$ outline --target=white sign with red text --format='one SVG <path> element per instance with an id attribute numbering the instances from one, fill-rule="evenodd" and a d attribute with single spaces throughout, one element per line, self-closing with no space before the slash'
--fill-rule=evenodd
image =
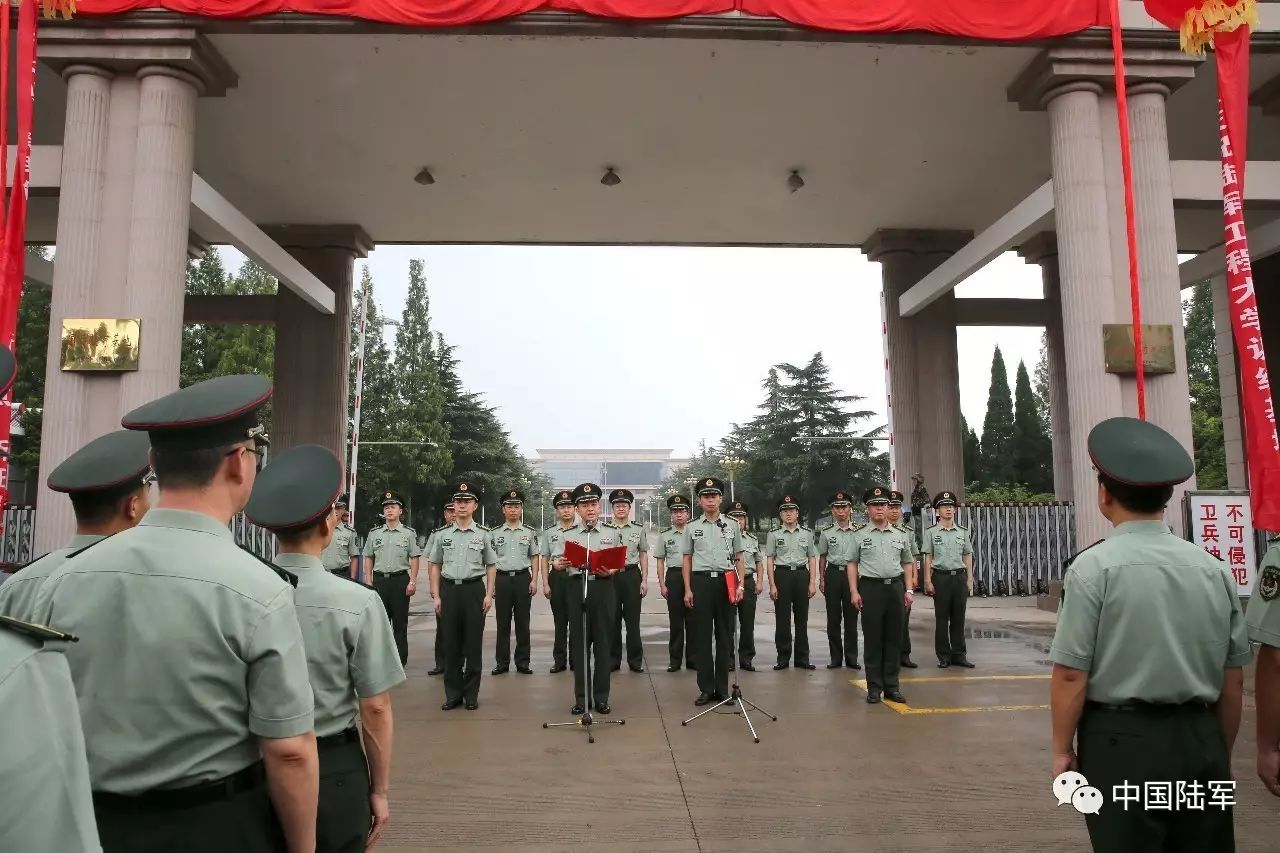
<path id="1" fill-rule="evenodd" d="M 1189 492 L 1186 496 L 1188 511 L 1188 532 L 1191 541 L 1225 562 L 1235 579 L 1239 596 L 1250 596 L 1254 582 L 1257 560 L 1250 499 L 1248 493 L 1203 493 Z"/>

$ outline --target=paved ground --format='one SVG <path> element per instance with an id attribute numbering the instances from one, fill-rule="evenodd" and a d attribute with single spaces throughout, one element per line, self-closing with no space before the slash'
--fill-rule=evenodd
<path id="1" fill-rule="evenodd" d="M 927 599 L 917 604 L 912 623 L 916 659 L 922 666 L 903 681 L 908 707 L 868 706 L 854 670 L 826 670 L 825 610 L 820 595 L 812 604 L 809 636 L 817 671 L 773 671 L 773 608 L 762 600 L 757 617 L 758 672 L 740 674 L 744 695 L 780 717 L 777 723 L 753 716 L 763 742 L 754 745 L 741 718 L 726 714 L 683 727 L 697 692 L 692 673 L 667 673 L 665 603 L 651 587 L 641 620 L 650 671 L 614 673 L 611 701 L 624 726 L 599 728 L 594 746 L 578 728 L 543 730 L 542 721 L 568 721 L 572 695 L 571 673 L 549 675 L 552 630 L 549 604 L 540 597 L 533 613 L 534 676 L 492 676 L 493 625 L 486 630 L 486 659 L 478 711 L 440 712 L 444 686 L 428 676 L 435 624 L 423 597 L 411 621 L 410 681 L 394 693 L 397 734 L 391 823 L 380 847 L 387 850 L 650 851 L 1031 851 L 1088 849 L 1083 817 L 1050 797 L 1047 645 L 1055 616 L 1035 609 L 1032 598 L 978 599 L 970 609 L 970 655 L 980 668 L 968 672 L 933 667 L 931 607 Z M 1253 769 L 1253 706 L 1250 694 L 1235 762 L 1239 851 L 1274 851 L 1280 832 L 1280 809 L 1257 781 Z"/>

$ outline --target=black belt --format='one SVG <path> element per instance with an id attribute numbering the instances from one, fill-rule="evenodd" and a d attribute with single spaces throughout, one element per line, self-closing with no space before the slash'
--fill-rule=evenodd
<path id="1" fill-rule="evenodd" d="M 319 737 L 316 740 L 318 749 L 323 749 L 353 743 L 359 742 L 360 738 L 358 729 L 353 726 L 337 734 Z"/>
<path id="2" fill-rule="evenodd" d="M 1166 715 L 1193 712 L 1202 712 L 1212 709 L 1214 705 L 1201 701 L 1193 701 L 1182 703 L 1153 703 L 1141 701 L 1136 701 L 1114 704 L 1097 702 L 1090 700 L 1085 703 L 1086 710 L 1098 710 L 1143 713 L 1157 715 Z"/>
<path id="3" fill-rule="evenodd" d="M 726 570 L 708 571 L 695 571 L 690 573 L 696 576 L 705 576 L 713 578 L 718 578 L 734 570 L 724 569 Z"/>
<path id="4" fill-rule="evenodd" d="M 92 792 L 95 808 L 104 809 L 176 810 L 227 799 L 244 792 L 252 790 L 264 784 L 265 776 L 263 764 L 259 761 L 237 772 L 218 780 L 184 788 L 152 790 L 135 795 L 127 795 L 98 791 Z"/>
<path id="5" fill-rule="evenodd" d="M 859 583 L 865 582 L 872 583 L 882 583 L 888 585 L 903 580 L 904 576 L 901 574 L 889 578 L 885 578 L 862 576 L 859 577 Z"/>
<path id="6" fill-rule="evenodd" d="M 930 570 L 935 574 L 947 574 L 949 575 L 958 574 L 967 570 L 963 568 L 957 569 L 948 569 L 934 568 Z"/>
<path id="7" fill-rule="evenodd" d="M 808 565 L 798 565 L 794 566 L 790 565 L 775 565 L 775 570 L 793 570 L 798 571 L 803 570 L 808 571 Z"/>
<path id="8" fill-rule="evenodd" d="M 623 571 L 638 570 L 639 568 L 639 564 L 628 564 L 624 566 Z"/>
<path id="9" fill-rule="evenodd" d="M 826 568 L 839 572 L 845 572 L 847 568 L 847 564 L 836 564 L 828 563 Z"/>
<path id="10" fill-rule="evenodd" d="M 470 578 L 464 579 L 441 578 L 442 582 L 446 581 L 453 585 L 460 585 L 480 582 L 485 579 L 482 575 Z"/>
<path id="11" fill-rule="evenodd" d="M 526 573 L 530 571 L 530 567 L 525 567 L 525 568 L 513 571 L 501 570 L 497 573 L 510 577 Z"/>
<path id="12" fill-rule="evenodd" d="M 375 576 L 386 577 L 400 577 L 409 574 L 409 570 L 401 570 L 394 572 L 374 572 Z"/>

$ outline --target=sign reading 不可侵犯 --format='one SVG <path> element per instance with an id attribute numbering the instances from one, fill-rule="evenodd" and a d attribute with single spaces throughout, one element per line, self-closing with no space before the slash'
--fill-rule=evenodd
<path id="1" fill-rule="evenodd" d="M 1238 594 L 1242 597 L 1250 596 L 1254 584 L 1257 559 L 1250 501 L 1248 492 L 1210 491 L 1187 491 L 1185 498 L 1186 529 L 1189 540 L 1225 562 L 1236 580 Z"/>

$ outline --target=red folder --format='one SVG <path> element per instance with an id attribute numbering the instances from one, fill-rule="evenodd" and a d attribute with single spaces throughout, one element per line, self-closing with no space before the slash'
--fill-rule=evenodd
<path id="1" fill-rule="evenodd" d="M 605 576 L 625 567 L 627 549 L 625 545 L 590 551 L 590 565 L 587 567 L 588 557 L 587 549 L 578 543 L 567 540 L 565 544 L 564 558 L 577 568 L 588 568 L 591 573 L 600 576 Z"/>
<path id="2" fill-rule="evenodd" d="M 730 603 L 736 603 L 739 586 L 739 580 L 736 571 L 730 570 L 725 573 L 724 577 Z"/>

